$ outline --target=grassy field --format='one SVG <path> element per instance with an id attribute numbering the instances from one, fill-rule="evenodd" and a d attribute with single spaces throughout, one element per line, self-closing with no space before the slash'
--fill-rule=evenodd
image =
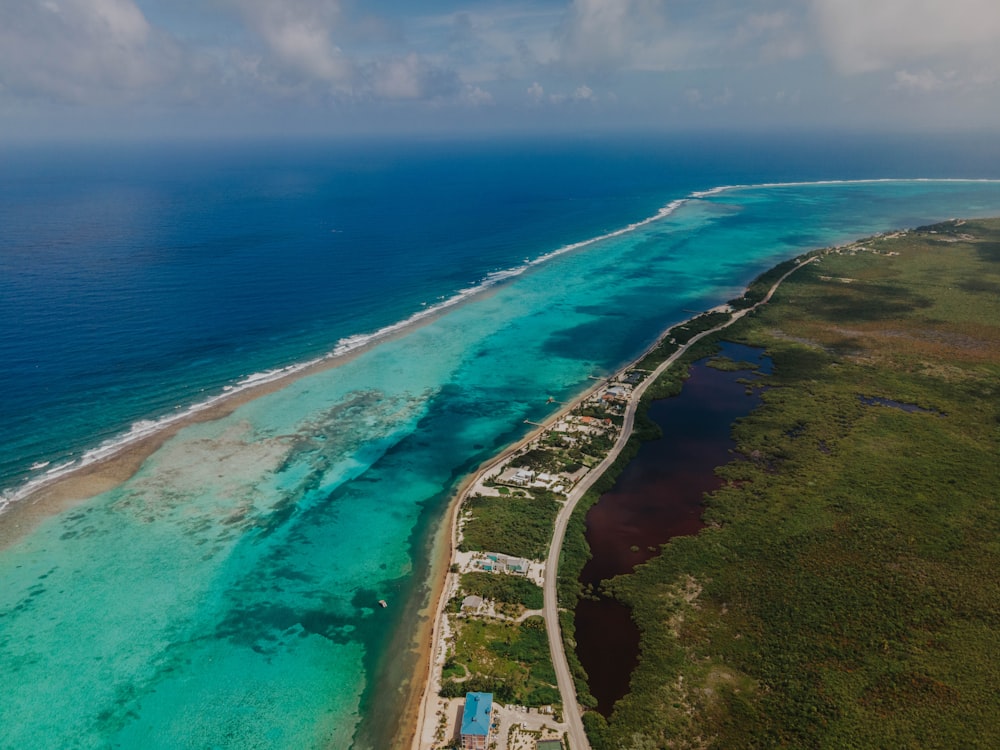
<path id="1" fill-rule="evenodd" d="M 462 575 L 460 587 L 464 595 L 476 595 L 496 602 L 534 610 L 541 609 L 543 605 L 543 593 L 541 587 L 529 579 L 511 575 L 480 572 L 470 572 Z"/>
<path id="2" fill-rule="evenodd" d="M 532 490 L 533 496 L 528 496 L 526 491 L 517 490 L 523 494 L 498 497 L 471 497 L 463 508 L 470 514 L 463 527 L 463 538 L 459 548 L 463 551 L 473 550 L 502 552 L 510 555 L 532 559 L 545 559 L 551 539 L 554 523 L 560 504 L 547 492 L 540 490 Z"/>
<path id="3" fill-rule="evenodd" d="M 630 604 L 642 632 L 642 657 L 630 690 L 607 722 L 595 712 L 584 716 L 595 748 L 1000 748 L 1000 357 L 1000 220 L 943 224 L 904 236 L 858 242 L 861 251 L 827 255 L 787 279 L 771 303 L 726 332 L 727 339 L 765 347 L 774 364 L 762 407 L 734 428 L 742 458 L 718 469 L 726 485 L 707 499 L 704 532 L 666 544 L 662 555 L 610 584 L 611 594 Z M 586 555 L 567 534 L 569 561 Z"/>
<path id="4" fill-rule="evenodd" d="M 454 647 L 445 664 L 441 694 L 448 697 L 462 697 L 468 691 L 492 692 L 498 702 L 536 707 L 560 703 L 554 670 L 551 662 L 544 623 L 540 615 L 528 618 L 521 623 L 479 619 L 460 619 L 453 622 L 457 632 Z"/>

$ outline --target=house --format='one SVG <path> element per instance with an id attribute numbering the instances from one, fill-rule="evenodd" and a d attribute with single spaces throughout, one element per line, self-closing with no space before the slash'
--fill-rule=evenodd
<path id="1" fill-rule="evenodd" d="M 485 750 L 488 746 L 492 720 L 492 703 L 493 697 L 491 693 L 481 693 L 471 692 L 466 695 L 461 728 L 461 738 L 463 750 Z"/>
<path id="2" fill-rule="evenodd" d="M 529 486 L 536 476 L 536 472 L 529 468 L 523 467 L 519 468 L 513 467 L 509 467 L 498 476 L 495 481 L 499 484 L 525 487 Z"/>
<path id="3" fill-rule="evenodd" d="M 511 481 L 515 484 L 522 485 L 526 485 L 534 479 L 535 473 L 533 470 L 522 468 L 515 473 Z"/>
<path id="4" fill-rule="evenodd" d="M 478 612 L 483 605 L 484 601 L 480 596 L 470 595 L 464 598 L 461 604 L 461 611 L 467 611 Z"/>
<path id="5" fill-rule="evenodd" d="M 526 576 L 529 573 L 530 561 L 526 559 L 499 553 L 487 555 L 487 564 L 483 565 L 483 569 L 516 575 Z"/>
<path id="6" fill-rule="evenodd" d="M 548 488 L 557 477 L 547 473 L 543 472 L 537 475 L 534 482 L 530 485 L 535 488 Z"/>

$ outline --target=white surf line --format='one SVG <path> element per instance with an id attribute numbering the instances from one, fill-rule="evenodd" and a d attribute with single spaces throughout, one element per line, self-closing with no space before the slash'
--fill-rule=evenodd
<path id="1" fill-rule="evenodd" d="M 691 198 L 702 199 L 730 191 L 777 188 L 820 186 L 851 185 L 898 183 L 941 183 L 996 184 L 1000 183 L 1000 179 L 994 178 L 938 178 L 919 177 L 915 178 L 872 178 L 837 180 L 800 181 L 738 184 L 714 187 L 703 191 L 697 191 L 691 194 Z"/>

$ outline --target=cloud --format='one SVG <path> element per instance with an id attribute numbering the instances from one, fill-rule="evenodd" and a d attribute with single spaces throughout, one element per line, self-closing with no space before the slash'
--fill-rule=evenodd
<path id="1" fill-rule="evenodd" d="M 599 72 L 644 71 L 657 72 L 720 68 L 729 65 L 745 65 L 802 58 L 807 48 L 802 32 L 802 13 L 795 4 L 784 0 L 762 3 L 770 8 L 788 4 L 788 9 L 750 12 L 728 0 L 704 0 L 698 3 L 669 3 L 664 0 L 572 0 L 559 33 L 559 61 L 568 68 Z"/>
<path id="2" fill-rule="evenodd" d="M 463 100 L 474 107 L 485 106 L 491 106 L 496 103 L 492 94 L 478 86 L 469 86 L 464 89 L 462 96 Z"/>
<path id="3" fill-rule="evenodd" d="M 971 72 L 985 69 L 1000 73 L 1000 4 L 993 0 L 952 0 L 946 3 L 935 0 L 883 0 L 873 3 L 868 0 L 813 0 L 816 17 L 827 54 L 839 71 L 848 75 L 895 69 L 916 63 L 934 68 L 951 67 Z"/>
<path id="4" fill-rule="evenodd" d="M 766 62 L 793 60 L 803 57 L 807 46 L 803 37 L 797 28 L 797 19 L 790 13 L 783 10 L 764 13 L 751 13 L 744 18 L 737 28 L 733 38 L 733 45 L 757 49 L 757 57 Z"/>
<path id="5" fill-rule="evenodd" d="M 683 96 L 687 103 L 694 108 L 705 110 L 717 107 L 723 107 L 731 103 L 734 97 L 734 92 L 729 86 L 725 86 L 718 93 L 711 95 L 698 88 L 688 88 L 683 92 Z"/>
<path id="6" fill-rule="evenodd" d="M 939 75 L 928 69 L 912 73 L 906 70 L 895 71 L 893 89 L 915 92 L 933 92 L 956 88 L 958 84 L 956 73 L 952 71 L 943 75 Z"/>
<path id="7" fill-rule="evenodd" d="M 140 9 L 130 0 L 45 0 L 41 2 L 0 1 L 4 21 L 0 26 L 0 88 L 30 98 L 39 97 L 63 101 L 92 102 L 114 98 L 140 98 L 149 87 L 169 79 L 179 65 L 179 52 L 173 39 L 154 30 Z"/>
<path id="8" fill-rule="evenodd" d="M 388 99 L 416 99 L 447 98 L 459 93 L 461 88 L 457 75 L 452 71 L 441 67 L 437 67 L 421 56 L 413 53 L 402 57 L 378 60 L 368 68 L 366 72 L 371 91 L 377 98 Z"/>
<path id="9" fill-rule="evenodd" d="M 595 91 L 588 85 L 584 84 L 578 86 L 570 93 L 557 92 L 546 95 L 541 85 L 536 82 L 526 91 L 532 102 L 539 104 L 546 102 L 552 105 L 570 105 L 576 103 L 597 103 L 599 98 Z M 605 97 L 612 102 L 616 99 L 612 94 Z"/>
<path id="10" fill-rule="evenodd" d="M 339 0 L 284 0 L 280 3 L 269 0 L 229 0 L 239 11 L 249 25 L 266 44 L 276 64 L 289 74 L 295 74 L 308 80 L 337 84 L 348 84 L 354 73 L 354 65 L 333 41 L 333 34 L 341 17 L 342 8 Z"/>
<path id="11" fill-rule="evenodd" d="M 637 69 L 664 70 L 675 64 L 683 50 L 677 39 L 669 36 L 663 0 L 572 0 L 560 36 L 560 60 L 571 67 L 589 70 L 611 69 Z"/>

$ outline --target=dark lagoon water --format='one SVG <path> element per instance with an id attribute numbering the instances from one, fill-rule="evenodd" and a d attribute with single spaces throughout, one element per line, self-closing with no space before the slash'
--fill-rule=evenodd
<path id="1" fill-rule="evenodd" d="M 761 403 L 758 388 L 748 395 L 744 380 L 755 377 L 751 370 L 728 372 L 710 367 L 706 358 L 696 362 L 679 396 L 654 401 L 648 414 L 662 429 L 663 437 L 644 443 L 612 488 L 588 511 L 586 537 L 593 556 L 581 572 L 581 581 L 598 590 L 602 581 L 631 572 L 634 567 L 659 554 L 660 547 L 674 537 L 695 534 L 702 528 L 703 496 L 722 484 L 713 469 L 732 460 L 735 443 L 731 437 L 731 425 Z M 591 692 L 598 701 L 598 711 L 609 717 L 615 702 L 628 692 L 630 676 L 639 658 L 639 634 L 628 607 L 607 596 L 580 601 L 575 613 L 577 653 L 588 674 Z M 760 349 L 724 342 L 721 353 L 734 361 L 755 363 L 759 373 L 770 373 L 770 362 Z"/>

